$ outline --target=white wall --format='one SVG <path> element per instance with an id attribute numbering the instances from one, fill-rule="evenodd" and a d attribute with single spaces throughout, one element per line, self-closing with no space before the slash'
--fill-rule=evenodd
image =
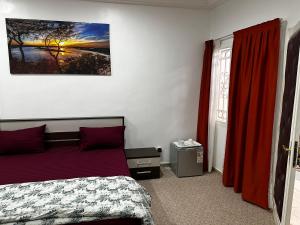
<path id="1" fill-rule="evenodd" d="M 300 19 L 299 9 L 300 7 L 300 0 L 234 0 L 228 0 L 224 3 L 210 12 L 210 18 L 211 38 L 216 38 L 224 36 L 229 34 L 235 31 L 267 21 L 273 19 L 278 18 L 282 18 L 288 21 L 290 27 L 295 26 Z"/>
<path id="2" fill-rule="evenodd" d="M 210 11 L 210 37 L 214 39 L 231 34 L 235 31 L 267 21 L 277 18 L 282 18 L 288 22 L 288 27 L 293 27 L 300 19 L 299 9 L 300 5 L 300 0 L 243 0 L 244 1 L 236 0 L 228 0 L 228 1 L 216 8 Z M 280 121 L 282 90 L 282 83 L 284 69 L 281 66 L 280 71 L 278 85 L 278 91 L 276 99 L 276 106 L 274 130 L 274 140 L 273 147 L 274 157 L 276 157 L 275 151 L 277 146 L 276 143 Z M 213 166 L 217 169 L 223 172 L 223 163 L 221 159 L 224 159 L 226 141 L 222 138 L 217 138 L 220 137 L 226 136 L 226 129 L 220 130 L 216 137 L 216 144 L 217 148 L 215 149 L 214 158 L 216 159 Z"/>
<path id="3" fill-rule="evenodd" d="M 169 161 L 169 142 L 179 138 L 195 138 L 196 132 L 197 116 L 203 41 L 207 40 L 209 33 L 207 19 L 208 15 L 207 11 L 126 5 L 121 5 L 91 2 L 69 1 L 0 0 L 0 49 L 1 55 L 0 66 L 1 70 L 0 79 L 0 118 L 70 117 L 83 116 L 105 116 L 124 115 L 126 119 L 126 147 L 162 146 L 164 151 L 162 155 L 162 161 Z M 4 17 L 15 18 L 57 20 L 106 23 L 110 23 L 111 36 L 112 76 L 108 77 L 86 76 L 15 76 L 10 75 Z"/>

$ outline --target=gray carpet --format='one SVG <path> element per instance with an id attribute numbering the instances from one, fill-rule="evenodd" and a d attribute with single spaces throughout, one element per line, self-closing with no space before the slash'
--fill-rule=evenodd
<path id="1" fill-rule="evenodd" d="M 222 179 L 221 175 L 215 172 L 204 176 L 185 178 L 177 178 L 168 167 L 162 167 L 162 178 L 158 179 L 139 181 L 148 191 L 152 197 L 152 212 L 156 225 L 275 225 L 271 212 L 260 208 L 243 201 L 240 194 L 235 194 L 232 188 L 225 188 L 222 184 Z"/>

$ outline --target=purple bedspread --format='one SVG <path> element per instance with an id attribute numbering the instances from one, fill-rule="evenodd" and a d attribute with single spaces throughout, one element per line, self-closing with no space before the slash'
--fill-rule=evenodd
<path id="1" fill-rule="evenodd" d="M 80 151 L 78 146 L 69 146 L 65 147 L 57 147 L 48 149 L 46 152 L 41 153 L 17 155 L 0 155 L 0 185 L 6 184 L 30 182 L 63 179 L 67 179 L 80 177 L 103 176 L 116 176 L 121 175 L 126 176 L 130 176 L 130 175 L 125 156 L 124 149 L 102 149 L 90 151 Z M 117 219 L 80 223 L 80 225 L 141 225 L 141 219 L 122 218 L 124 219 Z"/>
<path id="2" fill-rule="evenodd" d="M 127 164 L 124 151 L 123 149 L 102 149 L 90 151 L 80 151 L 78 146 L 69 146 L 65 147 L 50 148 L 46 152 L 40 153 L 17 155 L 0 155 L 0 185 L 7 184 L 50 180 L 63 179 L 67 179 L 80 177 L 101 176 L 117 176 L 119 175 L 130 176 L 129 170 Z"/>

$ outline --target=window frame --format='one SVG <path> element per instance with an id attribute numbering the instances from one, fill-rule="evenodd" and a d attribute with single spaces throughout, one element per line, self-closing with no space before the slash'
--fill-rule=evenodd
<path id="1" fill-rule="evenodd" d="M 214 100 L 216 105 L 214 108 L 215 119 L 216 123 L 225 124 L 227 124 L 228 120 L 228 109 L 229 93 L 230 75 L 230 71 L 232 55 L 232 45 L 233 39 L 230 39 L 223 42 L 219 42 L 219 47 L 217 47 L 214 53 L 213 59 L 214 73 L 213 73 L 215 77 L 215 92 L 214 96 L 215 100 Z M 221 100 L 220 95 L 221 89 L 220 84 L 221 86 L 221 76 L 223 76 L 223 84 L 226 79 L 227 79 L 228 84 L 227 85 L 227 109 L 225 112 L 224 107 L 225 102 L 223 102 L 223 110 L 226 115 L 226 118 L 224 119 L 219 116 L 220 109 L 219 105 Z M 221 71 L 221 66 L 222 60 L 225 60 L 223 71 Z M 230 52 L 230 56 L 225 55 L 229 52 Z M 229 65 L 228 62 L 226 64 L 226 60 L 229 60 Z"/>

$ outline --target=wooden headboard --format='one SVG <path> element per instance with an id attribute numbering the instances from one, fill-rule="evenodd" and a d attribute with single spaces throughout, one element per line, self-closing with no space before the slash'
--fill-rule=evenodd
<path id="1" fill-rule="evenodd" d="M 112 117 L 89 117 L 67 118 L 52 118 L 30 119 L 14 119 L 0 120 L 0 130 L 14 130 L 40 126 L 46 124 L 46 136 L 45 134 L 46 144 L 49 146 L 78 145 L 80 137 L 79 128 L 82 127 L 100 127 L 125 126 L 125 120 L 124 116 L 114 116 Z"/>

